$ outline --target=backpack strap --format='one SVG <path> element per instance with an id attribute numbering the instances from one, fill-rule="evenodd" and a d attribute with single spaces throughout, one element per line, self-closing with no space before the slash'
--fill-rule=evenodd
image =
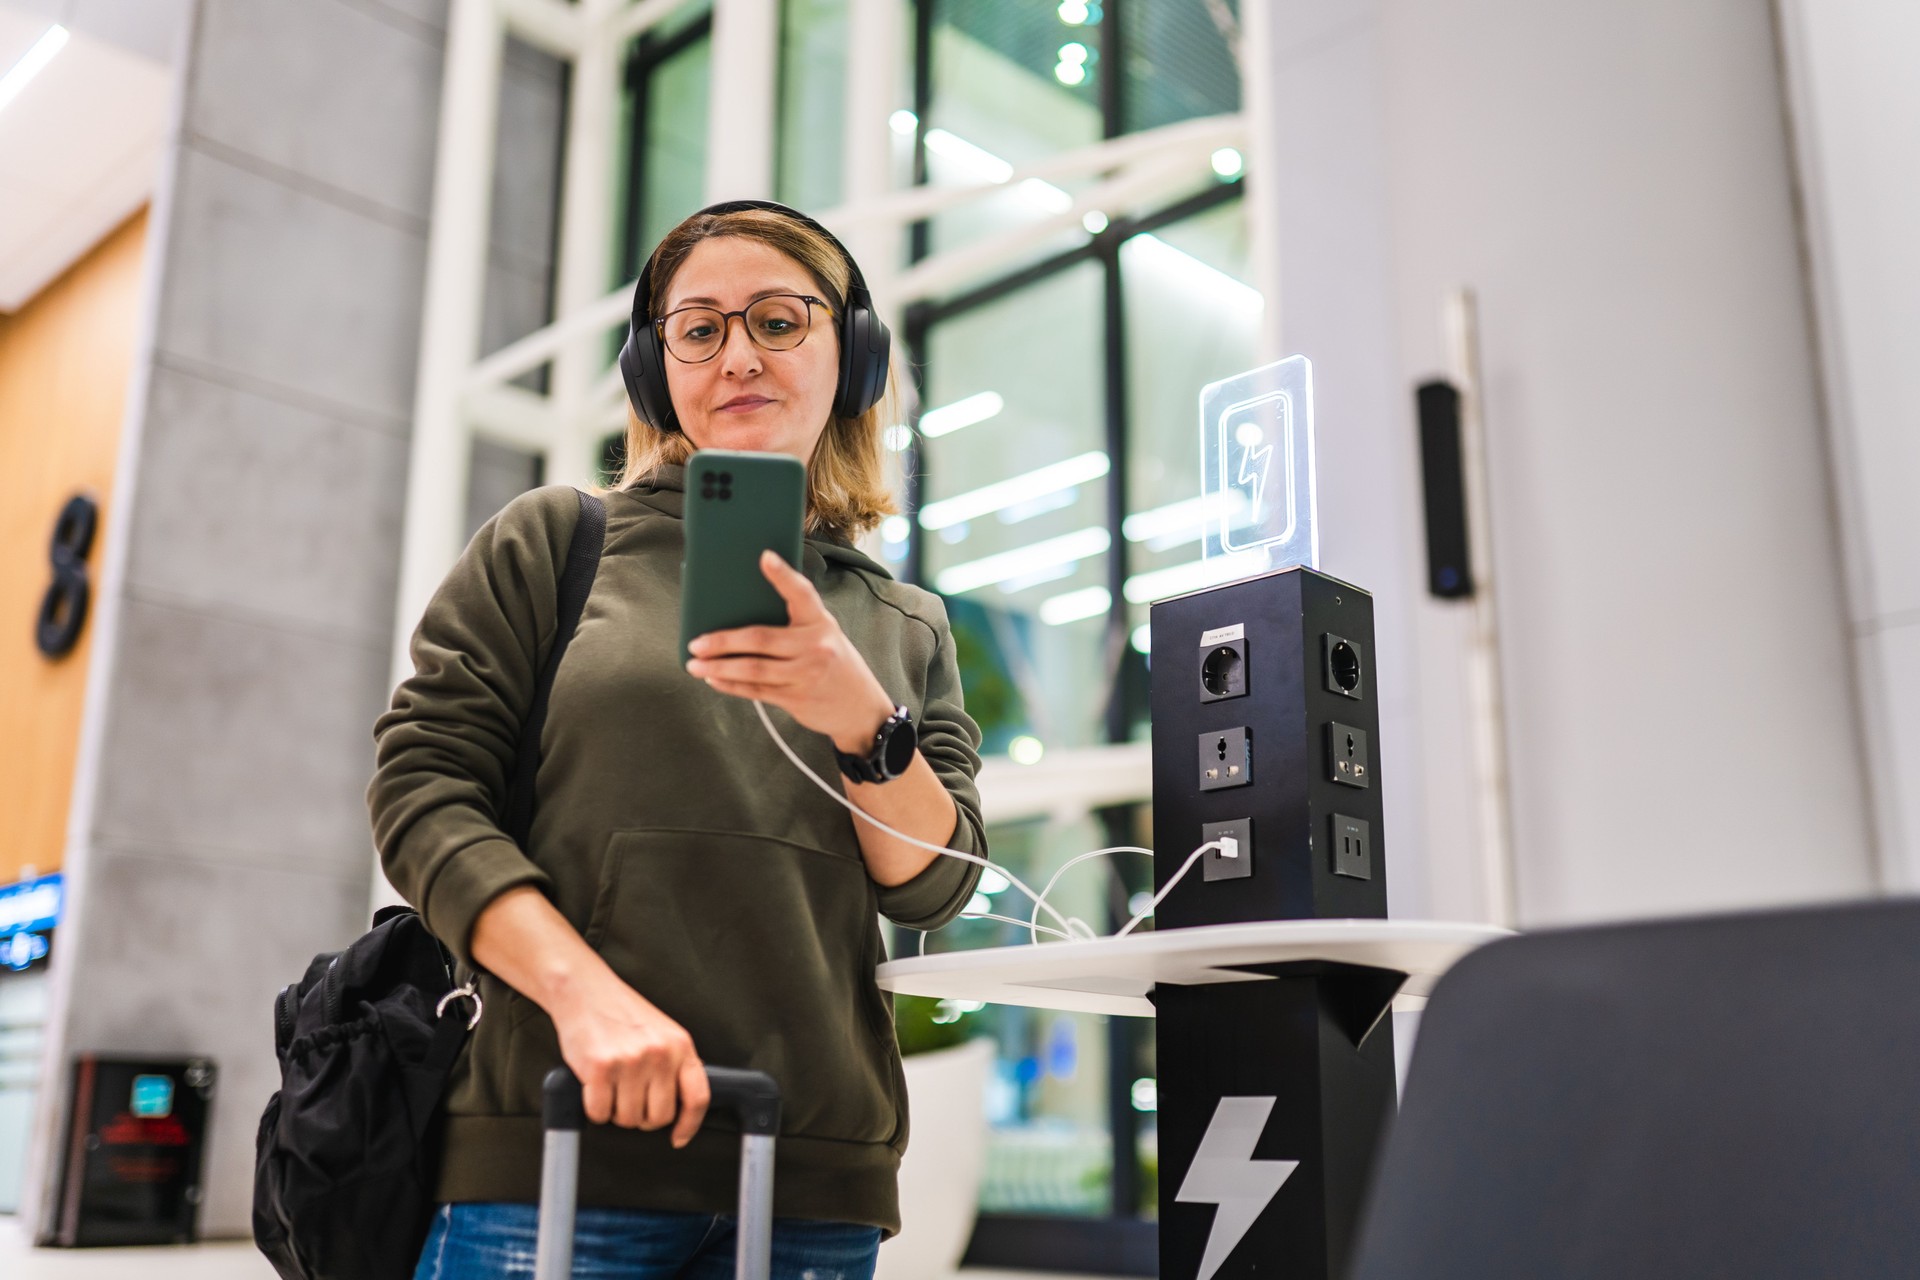
<path id="1" fill-rule="evenodd" d="M 538 679 L 534 697 L 522 728 L 509 789 L 503 828 L 524 851 L 528 845 L 533 817 L 535 780 L 539 764 L 540 743 L 555 675 L 574 633 L 595 578 L 604 543 L 606 520 L 605 505 L 593 495 L 578 489 L 579 515 L 558 584 L 558 623 L 550 653 Z"/>

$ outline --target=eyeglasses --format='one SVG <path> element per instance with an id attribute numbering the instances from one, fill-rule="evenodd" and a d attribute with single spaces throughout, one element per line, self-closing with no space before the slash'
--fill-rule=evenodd
<path id="1" fill-rule="evenodd" d="M 750 340 L 761 348 L 774 351 L 789 350 L 803 343 L 810 330 L 812 308 L 817 307 L 830 316 L 832 312 L 826 301 L 812 295 L 774 294 L 761 297 L 742 310 L 726 312 L 706 307 L 684 307 L 654 320 L 654 325 L 669 353 L 684 363 L 702 363 L 715 357 L 725 345 L 730 318 L 740 316 Z"/>

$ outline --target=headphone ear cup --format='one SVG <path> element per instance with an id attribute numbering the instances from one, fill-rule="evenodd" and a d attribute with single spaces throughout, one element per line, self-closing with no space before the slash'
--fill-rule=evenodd
<path id="1" fill-rule="evenodd" d="M 835 415 L 842 418 L 854 418 L 865 412 L 880 400 L 885 392 L 891 345 L 890 331 L 884 321 L 868 307 L 851 307 L 841 333 L 841 365 Z"/>
<path id="2" fill-rule="evenodd" d="M 637 326 L 630 324 L 628 336 L 619 354 L 618 361 L 629 400 L 637 416 L 644 422 L 667 434 L 678 433 L 680 429 L 667 385 L 662 346 L 657 333 L 651 325 Z"/>

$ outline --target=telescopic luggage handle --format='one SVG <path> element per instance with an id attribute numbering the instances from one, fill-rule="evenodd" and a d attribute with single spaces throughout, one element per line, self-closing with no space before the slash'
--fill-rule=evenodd
<path id="1" fill-rule="evenodd" d="M 738 1118 L 742 1141 L 736 1260 L 737 1280 L 765 1280 L 769 1273 L 773 1197 L 774 1143 L 779 1121 L 780 1097 L 777 1083 L 766 1073 L 742 1069 L 706 1066 L 711 1096 L 710 1108 L 730 1111 Z M 550 1071 L 543 1082 L 543 1125 L 545 1132 L 535 1268 L 536 1280 L 568 1280 L 571 1273 L 573 1235 L 577 1206 L 580 1132 L 586 1125 L 582 1086 L 570 1068 L 562 1065 Z"/>

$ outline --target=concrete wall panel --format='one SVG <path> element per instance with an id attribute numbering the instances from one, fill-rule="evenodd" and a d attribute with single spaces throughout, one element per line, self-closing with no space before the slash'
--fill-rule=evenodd
<path id="1" fill-rule="evenodd" d="M 163 351 L 254 377 L 285 389 L 404 423 L 411 413 L 425 258 L 425 238 L 399 221 L 372 216 L 188 147 L 183 150 L 175 197 L 177 214 L 157 339 Z"/>
<path id="2" fill-rule="evenodd" d="M 203 0 L 192 67 L 194 88 L 186 127 L 195 134 L 423 222 L 429 217 L 442 49 L 433 35 L 341 3 L 314 3 L 310 0 Z"/>
<path id="3" fill-rule="evenodd" d="M 372 722 L 385 703 L 384 645 L 220 617 L 208 611 L 148 602 L 131 596 L 122 621 L 123 651 L 112 696 L 113 718 L 94 830 L 101 839 L 192 857 L 370 876 L 364 790 L 373 768 Z M 251 933 L 251 925 L 234 920 L 228 925 Z"/>
<path id="4" fill-rule="evenodd" d="M 303 628 L 378 645 L 389 638 L 397 573 L 390 554 L 399 537 L 407 445 L 403 434 L 362 421 L 345 421 L 214 380 L 213 376 L 163 366 L 154 372 L 144 447 L 145 482 L 171 499 L 139 506 L 128 575 L 134 591 L 175 604 Z M 341 519 L 347 502 L 358 510 L 355 519 Z"/>

